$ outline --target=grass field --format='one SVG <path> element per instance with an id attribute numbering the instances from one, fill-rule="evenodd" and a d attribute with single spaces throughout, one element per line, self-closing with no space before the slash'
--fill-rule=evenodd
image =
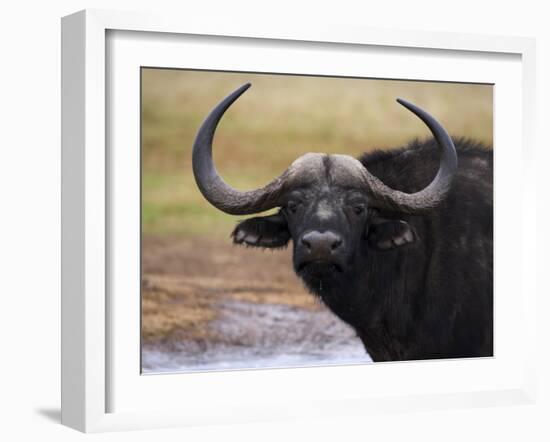
<path id="1" fill-rule="evenodd" d="M 143 234 L 187 236 L 203 235 L 220 237 L 227 236 L 236 219 L 212 208 L 197 191 L 191 171 L 191 153 L 194 137 L 202 121 L 217 102 L 243 83 L 252 82 L 252 88 L 233 105 L 221 122 L 215 139 L 214 154 L 217 168 L 227 182 L 240 190 L 263 185 L 286 169 L 295 158 L 307 152 L 345 153 L 355 156 L 375 148 L 390 148 L 404 144 L 412 138 L 428 136 L 427 128 L 414 116 L 395 102 L 395 98 L 402 97 L 424 108 L 436 116 L 451 134 L 471 137 L 492 145 L 492 86 L 482 85 L 286 76 L 151 69 L 143 69 L 142 74 L 142 148 Z"/>

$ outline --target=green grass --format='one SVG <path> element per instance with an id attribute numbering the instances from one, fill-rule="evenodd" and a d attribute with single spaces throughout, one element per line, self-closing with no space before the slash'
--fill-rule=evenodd
<path id="1" fill-rule="evenodd" d="M 395 102 L 396 96 L 408 99 L 436 116 L 452 135 L 465 135 L 492 145 L 492 87 L 481 85 L 347 79 L 145 69 L 142 73 L 142 135 L 143 183 L 142 219 L 144 234 L 227 236 L 238 218 L 223 214 L 208 204 L 197 190 L 191 171 L 191 150 L 195 134 L 202 121 L 215 104 L 238 86 L 248 81 L 254 85 L 227 113 L 220 125 L 215 139 L 214 154 L 217 169 L 228 183 L 241 190 L 262 186 L 286 169 L 295 158 L 307 152 L 345 153 L 355 156 L 374 148 L 389 148 L 400 145 L 416 137 L 425 137 L 430 133 L 418 119 Z"/>
<path id="2" fill-rule="evenodd" d="M 193 176 L 189 174 L 148 173 L 143 175 L 142 188 L 142 227 L 145 234 L 163 235 L 167 234 L 181 236 L 192 235 L 221 237 L 229 235 L 237 221 L 245 218 L 230 216 L 213 208 L 202 196 L 196 187 Z M 231 182 L 242 188 L 252 187 L 258 184 L 259 178 L 244 177 L 229 177 Z"/>

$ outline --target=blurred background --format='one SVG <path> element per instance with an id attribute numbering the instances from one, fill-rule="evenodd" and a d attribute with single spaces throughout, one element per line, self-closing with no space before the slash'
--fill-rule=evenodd
<path id="1" fill-rule="evenodd" d="M 394 101 L 398 96 L 419 105 L 437 118 L 451 135 L 466 136 L 492 146 L 493 88 L 489 85 L 232 73 L 142 68 L 142 370 L 147 373 L 175 371 L 287 366 L 368 362 L 369 358 L 353 333 L 304 290 L 291 268 L 290 250 L 268 251 L 232 246 L 229 236 L 236 222 L 244 218 L 227 215 L 212 207 L 198 191 L 191 171 L 191 152 L 195 134 L 210 110 L 223 98 L 243 83 L 250 82 L 253 86 L 228 111 L 218 127 L 213 148 L 216 168 L 228 183 L 241 190 L 260 187 L 284 171 L 294 159 L 307 152 L 345 153 L 354 156 L 375 149 L 390 149 L 430 134 L 421 121 Z"/>

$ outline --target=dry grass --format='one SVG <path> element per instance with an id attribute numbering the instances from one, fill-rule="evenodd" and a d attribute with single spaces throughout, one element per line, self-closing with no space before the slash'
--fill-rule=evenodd
<path id="1" fill-rule="evenodd" d="M 290 250 L 271 252 L 234 246 L 228 241 L 186 238 L 145 236 L 143 244 L 142 313 L 142 336 L 144 344 L 171 343 L 184 340 L 217 342 L 223 340 L 224 336 L 219 336 L 209 327 L 209 323 L 218 317 L 218 303 L 230 300 L 264 304 L 274 304 L 292 306 L 308 310 L 318 310 L 322 308 L 318 301 L 306 292 L 292 271 Z"/>

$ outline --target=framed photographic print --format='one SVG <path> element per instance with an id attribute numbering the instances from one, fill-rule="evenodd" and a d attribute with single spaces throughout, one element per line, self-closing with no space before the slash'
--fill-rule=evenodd
<path id="1" fill-rule="evenodd" d="M 528 39 L 354 29 L 274 29 L 173 21 L 169 18 L 102 11 L 85 11 L 63 18 L 63 43 L 62 422 L 83 432 L 240 422 L 331 415 L 361 415 L 369 412 L 528 403 L 534 398 L 533 348 L 535 296 L 533 256 L 533 194 L 525 191 L 532 179 L 528 172 L 534 153 L 531 132 L 534 90 L 534 43 Z M 519 162 L 522 166 L 523 188 L 514 184 Z M 510 211 L 510 200 L 523 209 Z"/>

